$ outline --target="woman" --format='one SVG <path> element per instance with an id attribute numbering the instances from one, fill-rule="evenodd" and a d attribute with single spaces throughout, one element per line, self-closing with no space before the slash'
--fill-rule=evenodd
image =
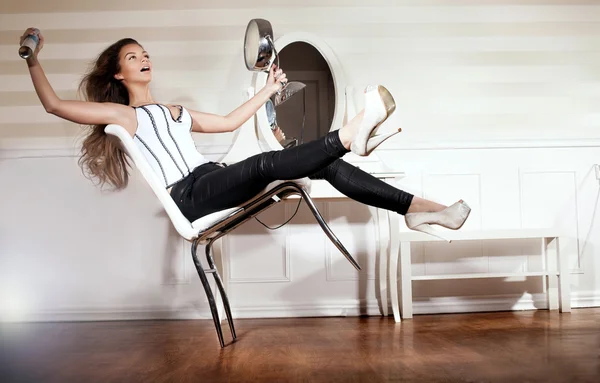
<path id="1" fill-rule="evenodd" d="M 196 149 L 190 132 L 214 133 L 234 131 L 255 114 L 260 107 L 286 83 L 286 75 L 275 66 L 271 68 L 266 85 L 252 98 L 226 116 L 222 116 L 196 111 L 179 106 L 156 103 L 149 89 L 153 68 L 148 54 L 138 42 L 132 39 L 122 39 L 111 45 L 100 54 L 93 67 L 80 84 L 88 101 L 63 100 L 58 97 L 47 79 L 38 59 L 38 55 L 44 44 L 44 38 L 37 29 L 29 27 L 21 37 L 20 44 L 27 35 L 38 34 L 39 42 L 35 52 L 26 60 L 36 93 L 47 112 L 75 123 L 92 126 L 82 146 L 81 167 L 102 184 L 107 183 L 118 189 L 126 187 L 128 181 L 127 158 L 117 139 L 103 132 L 107 124 L 118 124 L 128 131 L 185 216 L 191 221 L 211 213 L 241 204 L 260 192 L 272 181 L 296 179 L 304 177 L 325 179 L 343 194 L 359 202 L 403 214 L 409 228 L 440 236 L 430 225 L 435 224 L 454 229 L 462 227 L 471 210 L 462 200 L 448 207 L 411 195 L 380 180 L 341 160 L 342 156 L 351 151 L 359 155 L 367 155 L 382 142 L 397 132 L 386 135 L 375 135 L 377 128 L 395 109 L 393 98 L 382 86 L 368 87 L 365 93 L 365 109 L 345 126 L 321 138 L 292 148 L 261 153 L 229 166 L 208 161 Z"/>

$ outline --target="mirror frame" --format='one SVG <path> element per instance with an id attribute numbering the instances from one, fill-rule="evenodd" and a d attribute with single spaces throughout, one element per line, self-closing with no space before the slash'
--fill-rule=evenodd
<path id="1" fill-rule="evenodd" d="M 317 50 L 327 63 L 331 72 L 333 80 L 335 99 L 334 115 L 329 131 L 337 130 L 343 126 L 346 109 L 346 87 L 345 76 L 341 65 L 334 52 L 324 40 L 317 36 L 309 33 L 299 32 L 293 32 L 284 35 L 277 39 L 274 43 L 278 53 L 282 51 L 285 47 L 293 43 L 302 42 L 309 44 Z M 279 150 L 283 148 L 276 139 L 273 134 L 268 123 L 265 104 L 256 112 L 256 129 L 259 145 L 262 151 Z M 268 77 L 268 73 L 260 72 L 255 72 L 252 81 L 252 86 L 257 90 L 262 89 L 265 85 Z M 285 66 L 282 68 L 285 73 Z"/>

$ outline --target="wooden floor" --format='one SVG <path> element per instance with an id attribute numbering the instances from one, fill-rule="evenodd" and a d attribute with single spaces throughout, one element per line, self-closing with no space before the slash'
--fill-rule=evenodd
<path id="1" fill-rule="evenodd" d="M 396 324 L 391 317 L 302 318 L 247 320 L 239 319 L 235 322 L 239 340 L 220 349 L 211 321 L 149 321 L 7 324 L 0 324 L 0 382 L 237 382 L 381 382 L 385 381 L 452 382 L 600 382 L 600 309 L 577 309 L 570 313 L 539 311 L 417 316 L 411 320 Z"/>

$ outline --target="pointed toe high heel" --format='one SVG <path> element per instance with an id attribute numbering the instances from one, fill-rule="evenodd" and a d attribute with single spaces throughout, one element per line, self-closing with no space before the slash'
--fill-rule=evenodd
<path id="1" fill-rule="evenodd" d="M 444 240 L 450 243 L 451 241 L 438 230 L 431 225 L 435 224 L 454 230 L 460 229 L 464 224 L 466 220 L 470 215 L 471 209 L 463 200 L 461 200 L 439 212 L 406 213 L 405 217 L 405 221 L 408 228 L 412 230 L 423 232 Z"/>
<path id="2" fill-rule="evenodd" d="M 390 92 L 382 85 L 369 85 L 365 90 L 365 110 L 362 122 L 354 139 L 351 145 L 351 151 L 360 156 L 367 156 L 378 146 L 386 140 L 401 131 L 399 128 L 398 131 L 386 134 L 376 135 L 378 128 L 396 109 L 396 104 L 394 99 Z"/>

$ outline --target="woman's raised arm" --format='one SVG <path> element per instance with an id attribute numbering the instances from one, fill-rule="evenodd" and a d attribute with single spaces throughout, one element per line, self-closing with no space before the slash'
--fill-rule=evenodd
<path id="1" fill-rule="evenodd" d="M 59 98 L 49 82 L 41 65 L 38 60 L 38 54 L 43 46 L 44 39 L 40 32 L 34 28 L 29 28 L 20 39 L 20 45 L 28 35 L 38 34 L 39 40 L 38 46 L 32 55 L 26 60 L 35 90 L 42 104 L 47 112 L 69 121 L 84 125 L 119 124 L 124 126 L 129 125 L 136 118 L 133 109 L 121 104 L 105 102 L 107 103 L 72 100 L 63 100 Z"/>

